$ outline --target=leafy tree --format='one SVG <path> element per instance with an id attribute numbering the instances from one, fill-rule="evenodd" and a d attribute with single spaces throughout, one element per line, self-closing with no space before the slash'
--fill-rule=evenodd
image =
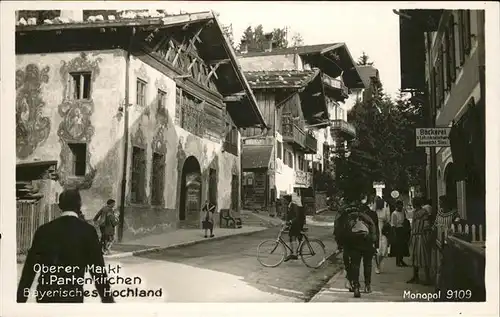
<path id="1" fill-rule="evenodd" d="M 302 35 L 299 33 L 294 33 L 294 35 L 292 37 L 292 47 L 295 47 L 300 46 L 304 44 L 304 41 Z"/>
<path id="2" fill-rule="evenodd" d="M 289 44 L 287 37 L 288 29 L 287 27 L 279 28 L 275 28 L 270 32 L 265 32 L 262 25 L 258 25 L 252 29 L 252 26 L 247 27 L 243 33 L 240 40 L 246 42 L 247 48 L 249 52 L 261 52 L 268 48 L 268 44 L 266 38 L 266 33 L 272 33 L 273 37 L 273 48 L 287 48 Z M 300 34 L 296 33 L 292 39 L 293 46 L 296 46 L 302 44 L 303 40 Z M 241 50 L 241 43 L 240 48 Z"/>
<path id="3" fill-rule="evenodd" d="M 374 64 L 374 62 L 369 62 L 369 56 L 363 51 L 361 56 L 358 58 L 357 65 L 360 66 L 365 66 L 369 65 L 370 66 Z"/>
<path id="4" fill-rule="evenodd" d="M 373 191 L 372 186 L 373 181 L 381 181 L 385 182 L 387 190 L 407 191 L 410 186 L 424 186 L 426 157 L 424 149 L 415 147 L 415 128 L 423 125 L 423 105 L 415 98 L 410 99 L 401 94 L 394 100 L 388 97 L 380 87 L 379 93 L 367 101 L 358 101 L 348 114 L 348 121 L 356 127 L 357 138 L 351 145 L 351 155 L 347 158 L 336 158 L 336 164 L 337 184 L 341 192 L 352 191 L 358 191 L 365 194 Z M 359 61 L 369 62 L 367 58 L 362 58 L 367 54 L 363 54 Z"/>

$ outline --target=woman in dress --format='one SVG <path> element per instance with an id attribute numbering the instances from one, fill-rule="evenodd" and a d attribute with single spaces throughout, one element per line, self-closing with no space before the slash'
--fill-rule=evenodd
<path id="1" fill-rule="evenodd" d="M 391 252 L 396 258 L 396 265 L 399 267 L 404 267 L 408 266 L 403 260 L 404 257 L 409 255 L 408 243 L 408 239 L 406 230 L 404 225 L 406 218 L 403 201 L 398 200 L 395 205 L 395 209 L 391 216 L 391 224 L 393 231 L 392 235 L 391 248 Z"/>
<path id="2" fill-rule="evenodd" d="M 431 260 L 430 248 L 431 224 L 429 220 L 430 216 L 431 216 L 428 211 L 422 207 L 423 203 L 421 198 L 418 197 L 414 199 L 415 212 L 413 216 L 412 225 L 411 245 L 412 257 L 413 277 L 406 283 L 420 283 L 419 273 L 419 269 L 424 269 L 425 273 L 425 280 L 421 283 L 427 286 L 430 282 L 430 258 Z"/>
<path id="3" fill-rule="evenodd" d="M 388 256 L 388 236 L 390 232 L 390 223 L 391 221 L 389 208 L 386 205 L 385 201 L 380 197 L 375 198 L 375 210 L 377 214 L 378 218 L 379 234 L 379 241 L 378 252 L 375 257 L 376 264 L 375 273 L 380 274 L 382 266 L 383 259 Z"/>

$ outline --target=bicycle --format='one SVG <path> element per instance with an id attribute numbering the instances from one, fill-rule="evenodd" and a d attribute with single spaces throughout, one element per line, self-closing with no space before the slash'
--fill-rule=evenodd
<path id="1" fill-rule="evenodd" d="M 293 254 L 293 250 L 285 241 L 282 236 L 288 228 L 286 224 L 284 224 L 278 234 L 277 238 L 273 240 L 272 239 L 266 240 L 260 243 L 257 248 L 257 259 L 262 266 L 269 267 L 276 267 L 283 263 L 287 255 L 287 250 Z M 307 267 L 316 269 L 321 267 L 326 261 L 326 252 L 324 243 L 318 239 L 309 239 L 305 233 L 308 228 L 304 228 L 301 232 L 301 236 L 302 238 L 298 248 L 298 253 L 302 261 Z M 276 254 L 277 261 L 270 264 L 263 261 L 266 255 L 271 256 Z M 313 257 L 318 255 L 318 261 L 315 265 L 308 262 L 309 260 L 309 256 Z"/>

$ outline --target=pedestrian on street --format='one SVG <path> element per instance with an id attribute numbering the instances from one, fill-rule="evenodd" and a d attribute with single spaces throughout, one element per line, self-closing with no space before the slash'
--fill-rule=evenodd
<path id="1" fill-rule="evenodd" d="M 395 209 L 391 216 L 391 225 L 393 229 L 391 245 L 391 255 L 396 257 L 396 265 L 399 267 L 404 267 L 409 266 L 404 262 L 403 258 L 409 256 L 409 249 L 408 245 L 410 232 L 408 232 L 407 225 L 404 224 L 407 222 L 406 215 L 404 208 L 404 204 L 402 200 L 398 200 L 395 205 Z"/>
<path id="2" fill-rule="evenodd" d="M 371 293 L 371 280 L 372 260 L 375 253 L 377 240 L 377 231 L 376 226 L 372 219 L 365 211 L 367 206 L 361 203 L 358 195 L 352 193 L 345 199 L 350 202 L 346 210 L 347 214 L 345 226 L 343 226 L 344 252 L 348 252 L 349 261 L 348 276 L 352 288 L 351 289 L 354 293 L 354 297 L 361 297 L 360 288 L 359 277 L 361 261 L 363 261 L 363 265 L 365 284 L 365 293 Z"/>
<path id="3" fill-rule="evenodd" d="M 64 190 L 59 197 L 59 207 L 62 212 L 61 216 L 39 227 L 35 233 L 22 272 L 17 291 L 17 303 L 27 303 L 30 289 L 37 273 L 41 272 L 38 279 L 36 302 L 41 303 L 84 303 L 84 284 L 79 282 L 85 275 L 86 267 L 104 267 L 104 261 L 97 233 L 93 226 L 79 218 L 82 203 L 80 194 L 78 190 Z M 90 274 L 94 279 L 96 289 L 103 303 L 114 303 L 106 273 L 99 270 L 91 270 Z M 53 283 L 47 282 L 55 280 L 63 282 Z"/>
<path id="4" fill-rule="evenodd" d="M 338 252 L 343 252 L 343 260 L 346 280 L 345 284 L 345 288 L 352 290 L 348 274 L 350 262 L 349 253 L 346 249 L 345 236 L 345 228 L 347 221 L 347 217 L 350 212 L 356 210 L 352 208 L 342 208 L 338 213 L 334 223 L 334 232 L 333 232 L 335 240 L 337 244 Z"/>
<path id="5" fill-rule="evenodd" d="M 302 237 L 302 231 L 305 224 L 305 214 L 304 209 L 302 205 L 301 197 L 296 194 L 297 193 L 292 193 L 291 198 L 289 205 L 287 218 L 289 226 L 289 236 L 290 246 L 292 250 L 292 254 L 288 255 L 285 259 L 285 261 L 294 260 L 298 260 L 298 246 L 301 241 Z"/>
<path id="6" fill-rule="evenodd" d="M 210 230 L 210 238 L 214 237 L 213 231 L 214 229 L 214 215 L 216 207 L 213 203 L 212 205 L 207 199 L 202 209 L 204 213 L 204 219 L 202 223 L 202 226 L 204 230 L 204 237 L 207 238 L 207 231 Z"/>
<path id="7" fill-rule="evenodd" d="M 389 236 L 391 232 L 390 217 L 390 212 L 385 202 L 382 198 L 377 196 L 375 203 L 375 211 L 377 215 L 378 223 L 378 232 L 379 240 L 377 253 L 375 257 L 376 263 L 375 273 L 380 274 L 382 267 L 383 260 L 388 254 Z"/>
<path id="8" fill-rule="evenodd" d="M 116 203 L 114 199 L 109 199 L 104 207 L 101 208 L 94 217 L 93 221 L 99 226 L 101 234 L 101 245 L 103 254 L 109 254 L 111 246 L 114 240 L 115 228 L 118 224 L 118 220 L 116 216 L 114 208 Z"/>
<path id="9" fill-rule="evenodd" d="M 431 235 L 431 228 L 429 220 L 430 215 L 427 210 L 422 207 L 422 199 L 417 196 L 414 200 L 415 211 L 412 222 L 412 232 L 411 243 L 412 257 L 413 277 L 406 283 L 420 283 L 426 285 L 430 285 L 430 261 L 431 257 L 429 240 Z M 419 275 L 419 270 L 420 268 L 425 270 L 425 280 L 421 282 Z"/>

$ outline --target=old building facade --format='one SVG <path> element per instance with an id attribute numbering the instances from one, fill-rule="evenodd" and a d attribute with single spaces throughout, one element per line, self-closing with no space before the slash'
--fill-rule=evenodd
<path id="1" fill-rule="evenodd" d="M 251 208 L 266 207 L 272 204 L 276 198 L 295 192 L 314 201 L 315 187 L 315 177 L 326 171 L 331 171 L 333 167 L 331 157 L 336 149 L 345 147 L 347 141 L 352 140 L 355 136 L 355 128 L 347 122 L 347 113 L 343 102 L 349 97 L 349 88 L 365 88 L 345 43 L 339 43 L 279 49 L 273 49 L 271 43 L 265 52 L 242 53 L 239 58 L 248 80 L 256 95 L 260 108 L 270 127 L 267 135 L 261 135 L 258 131 L 248 130 L 243 133 L 245 141 L 243 146 L 242 167 L 245 175 L 243 184 L 245 205 Z"/>
<path id="2" fill-rule="evenodd" d="M 436 179 L 435 190 L 438 195 L 446 195 L 464 218 L 473 223 L 485 223 L 485 120 L 485 89 L 484 85 L 485 51 L 484 35 L 485 31 L 485 10 L 404 10 L 400 19 L 401 31 L 401 56 L 402 88 L 413 91 L 415 96 L 425 92 L 424 98 L 429 100 L 426 111 L 430 119 L 429 124 L 438 127 L 451 127 L 450 136 L 450 147 L 428 149 L 428 189 L 434 187 L 429 183 Z"/>
<path id="3" fill-rule="evenodd" d="M 40 176 L 40 172 L 33 172 L 33 166 L 45 166 L 40 170 L 50 170 L 55 181 L 46 181 L 45 191 L 53 204 L 62 188 L 80 188 L 84 203 L 83 212 L 90 219 L 109 198 L 115 198 L 120 204 L 123 239 L 129 239 L 178 227 L 200 227 L 200 204 L 207 199 L 222 209 L 239 210 L 240 182 L 239 128 L 266 126 L 247 81 L 239 69 L 235 54 L 223 35 L 216 17 L 210 12 L 170 16 L 109 18 L 60 24 L 19 25 L 16 29 L 16 119 L 18 178 L 27 181 Z"/>

